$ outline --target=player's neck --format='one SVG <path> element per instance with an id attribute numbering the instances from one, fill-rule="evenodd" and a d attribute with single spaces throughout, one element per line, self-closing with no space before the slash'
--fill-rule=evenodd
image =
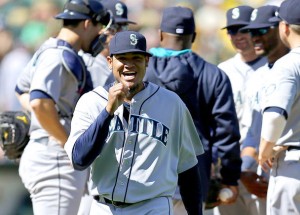
<path id="1" fill-rule="evenodd" d="M 57 39 L 60 39 L 65 41 L 69 43 L 74 49 L 78 51 L 80 50 L 80 46 L 79 41 L 80 41 L 79 36 L 78 34 L 66 28 L 62 28 L 59 33 L 57 37 Z"/>
<path id="2" fill-rule="evenodd" d="M 253 51 L 251 50 L 252 51 L 248 51 L 242 52 L 240 53 L 241 57 L 241 59 L 245 62 L 249 62 L 253 61 L 259 57 L 256 55 L 254 49 Z"/>

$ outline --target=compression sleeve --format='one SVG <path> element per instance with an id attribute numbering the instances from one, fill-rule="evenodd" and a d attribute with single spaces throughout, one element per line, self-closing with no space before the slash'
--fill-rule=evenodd
<path id="1" fill-rule="evenodd" d="M 183 172 L 178 175 L 178 183 L 181 196 L 185 207 L 189 215 L 201 215 L 203 214 L 202 209 L 202 204 L 201 183 L 201 177 L 199 172 L 198 165 L 195 165 L 195 166 Z"/>
<path id="2" fill-rule="evenodd" d="M 73 148 L 72 155 L 73 162 L 74 168 L 78 170 L 82 170 L 88 167 L 96 158 L 100 154 L 103 147 L 109 131 L 109 126 L 110 122 L 113 117 L 104 109 L 99 115 L 96 119 L 89 127 L 76 141 Z"/>
<path id="3" fill-rule="evenodd" d="M 286 117 L 282 114 L 277 112 L 265 111 L 263 114 L 262 128 L 261 133 L 261 137 L 267 141 L 275 143 L 280 137 L 283 131 L 286 124 Z"/>

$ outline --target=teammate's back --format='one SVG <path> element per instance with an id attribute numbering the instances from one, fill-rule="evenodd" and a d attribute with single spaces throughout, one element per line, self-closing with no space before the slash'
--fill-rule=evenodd
<path id="1" fill-rule="evenodd" d="M 193 13 L 190 9 L 182 7 L 172 7 L 164 9 L 160 29 L 161 47 L 149 49 L 153 55 L 148 64 L 145 80 L 153 82 L 177 93 L 185 103 L 191 113 L 199 135 L 203 143 L 206 153 L 198 157 L 202 180 L 203 199 L 205 202 L 210 176 L 210 171 L 212 160 L 212 145 L 218 146 L 219 154 L 223 164 L 222 168 L 223 184 L 231 188 L 235 194 L 229 201 L 234 201 L 238 192 L 236 187 L 240 172 L 240 153 L 238 141 L 240 137 L 237 118 L 234 106 L 232 91 L 230 82 L 226 74 L 216 66 L 205 61 L 191 50 L 191 46 L 196 36 Z M 176 203 L 181 204 L 179 199 Z"/>

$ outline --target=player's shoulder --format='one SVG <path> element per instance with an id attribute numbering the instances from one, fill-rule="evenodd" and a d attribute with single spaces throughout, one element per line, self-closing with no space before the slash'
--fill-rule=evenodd
<path id="1" fill-rule="evenodd" d="M 151 91 L 150 92 L 150 94 L 158 94 L 156 95 L 160 97 L 165 99 L 163 100 L 170 102 L 170 103 L 175 102 L 173 103 L 180 102 L 178 103 L 182 102 L 181 98 L 174 92 L 165 88 L 166 87 L 162 87 L 156 84 L 151 82 L 147 82 L 147 90 Z"/>
<path id="2" fill-rule="evenodd" d="M 232 57 L 223 61 L 216 65 L 218 66 L 218 67 L 222 69 L 223 68 L 227 68 L 233 66 L 235 59 L 235 57 Z"/>
<path id="3" fill-rule="evenodd" d="M 288 67 L 291 64 L 289 63 L 293 63 L 300 64 L 299 60 L 300 54 L 300 47 L 296 48 L 293 49 L 289 51 L 291 52 L 289 52 L 277 60 L 274 65 L 277 64 L 282 64 Z"/>

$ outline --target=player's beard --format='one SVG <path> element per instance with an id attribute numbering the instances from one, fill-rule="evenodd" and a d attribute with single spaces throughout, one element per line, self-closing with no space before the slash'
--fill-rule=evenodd
<path id="1" fill-rule="evenodd" d="M 131 98 L 136 94 L 141 91 L 144 87 L 144 83 L 142 81 L 141 83 L 134 85 L 130 87 L 128 87 L 128 91 L 126 95 L 127 98 Z"/>

